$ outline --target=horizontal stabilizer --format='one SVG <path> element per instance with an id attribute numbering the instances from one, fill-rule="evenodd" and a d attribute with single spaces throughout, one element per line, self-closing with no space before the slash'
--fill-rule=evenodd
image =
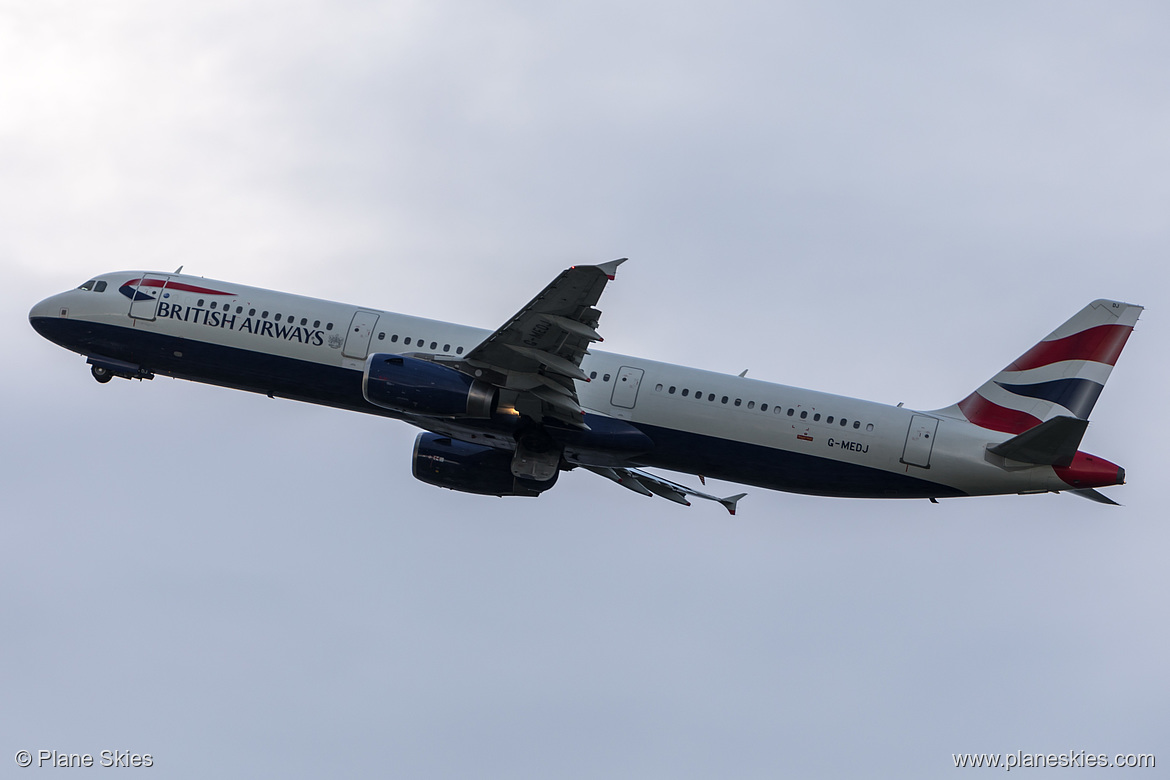
<path id="1" fill-rule="evenodd" d="M 1048 420 L 1004 442 L 988 448 L 991 453 L 1019 462 L 1066 467 L 1071 465 L 1078 450 L 1089 421 L 1061 415 Z"/>
<path id="2" fill-rule="evenodd" d="M 1084 489 L 1078 489 L 1067 491 L 1082 498 L 1109 505 L 1120 506 L 1120 504 L 1096 490 L 1089 488 Z"/>

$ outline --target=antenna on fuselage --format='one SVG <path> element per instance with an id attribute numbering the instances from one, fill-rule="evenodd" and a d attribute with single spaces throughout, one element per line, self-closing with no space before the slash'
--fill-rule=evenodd
<path id="1" fill-rule="evenodd" d="M 176 271 L 173 273 L 177 274 L 181 273 L 184 266 L 182 265 L 180 265 Z"/>

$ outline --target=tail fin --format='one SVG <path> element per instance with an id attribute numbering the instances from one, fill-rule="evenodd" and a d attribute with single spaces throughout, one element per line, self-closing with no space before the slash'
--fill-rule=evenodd
<path id="1" fill-rule="evenodd" d="M 935 413 L 965 419 L 978 426 L 996 431 L 1019 434 L 1055 417 L 1070 416 L 1083 420 L 1087 419 L 1144 307 L 1108 300 L 1097 300 L 1087 306 L 963 400 Z"/>

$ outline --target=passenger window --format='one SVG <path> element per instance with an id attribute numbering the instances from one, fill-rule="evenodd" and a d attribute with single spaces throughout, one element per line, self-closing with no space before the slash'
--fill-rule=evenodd
<path id="1" fill-rule="evenodd" d="M 399 338 L 398 334 L 393 334 L 391 337 L 391 341 L 392 343 L 396 343 L 397 342 Z"/>
<path id="2" fill-rule="evenodd" d="M 444 353 L 445 352 L 450 352 L 451 348 L 450 344 L 445 344 L 443 348 Z"/>
<path id="3" fill-rule="evenodd" d="M 307 325 L 307 318 L 301 318 L 300 323 L 301 327 Z"/>
<path id="4" fill-rule="evenodd" d="M 437 346 L 437 342 L 432 341 L 430 345 L 430 349 L 432 350 L 436 350 Z"/>
<path id="5" fill-rule="evenodd" d="M 267 311 L 263 311 L 261 315 L 262 318 L 266 320 L 269 315 L 269 312 Z"/>
<path id="6" fill-rule="evenodd" d="M 807 419 L 808 414 L 807 410 L 800 412 L 800 418 L 803 419 Z"/>
<path id="7" fill-rule="evenodd" d="M 607 373 L 603 375 L 603 381 L 606 382 L 610 381 L 610 374 Z"/>
<path id="8" fill-rule="evenodd" d="M 795 408 L 789 408 L 787 412 L 787 416 L 793 416 L 795 412 Z"/>
<path id="9" fill-rule="evenodd" d="M 320 327 L 320 320 L 315 320 L 313 324 L 313 328 L 316 329 Z"/>
<path id="10" fill-rule="evenodd" d="M 661 392 L 663 389 L 663 385 L 660 383 L 656 385 L 656 392 Z"/>
<path id="11" fill-rule="evenodd" d="M 708 397 L 708 401 L 710 402 L 714 402 L 716 397 L 714 393 L 710 393 Z"/>
<path id="12" fill-rule="evenodd" d="M 329 322 L 331 323 L 327 323 L 326 328 L 327 331 L 331 331 L 333 328 L 333 323 Z"/>
<path id="13" fill-rule="evenodd" d="M 198 299 L 197 304 L 198 307 L 202 307 L 204 304 L 204 299 Z"/>
<path id="14" fill-rule="evenodd" d="M 734 405 L 737 407 L 741 406 L 743 400 L 738 398 L 734 400 Z"/>
<path id="15" fill-rule="evenodd" d="M 405 337 L 404 340 L 404 345 L 409 346 L 411 345 L 412 341 L 411 337 Z"/>
<path id="16" fill-rule="evenodd" d="M 249 311 L 248 316 L 251 317 L 255 316 L 256 312 L 257 311 L 253 308 L 252 307 Z"/>
<path id="17" fill-rule="evenodd" d="M 828 416 L 826 419 L 826 424 L 832 424 L 834 420 L 834 416 Z"/>
<path id="18" fill-rule="evenodd" d="M 676 386 L 670 386 L 668 390 L 669 395 L 670 394 L 675 394 L 676 390 Z"/>
<path id="19" fill-rule="evenodd" d="M 282 314 L 278 313 L 274 315 L 274 319 L 276 322 L 280 322 L 282 318 Z"/>
<path id="20" fill-rule="evenodd" d="M 721 400 L 722 404 L 727 404 L 729 400 L 729 396 L 723 396 Z"/>
<path id="21" fill-rule="evenodd" d="M 216 309 L 217 307 L 217 302 L 213 301 L 210 305 L 209 309 Z"/>
<path id="22" fill-rule="evenodd" d="M 689 393 L 689 389 L 684 388 L 681 392 L 682 397 L 687 397 Z"/>
<path id="23" fill-rule="evenodd" d="M 380 332 L 377 337 L 380 341 L 385 339 L 385 334 L 384 332 Z"/>
<path id="24" fill-rule="evenodd" d="M 241 314 L 243 310 L 243 306 L 237 306 L 236 309 L 236 314 Z"/>
<path id="25" fill-rule="evenodd" d="M 814 422 L 819 422 L 821 418 L 821 414 L 820 413 L 816 413 L 813 418 Z"/>
<path id="26" fill-rule="evenodd" d="M 767 403 L 763 403 L 760 406 L 760 410 L 765 413 L 768 409 L 768 405 Z"/>
<path id="27" fill-rule="evenodd" d="M 756 406 L 754 401 L 749 401 L 747 405 L 747 409 L 752 409 Z M 766 411 L 765 407 L 762 411 Z"/>
<path id="28" fill-rule="evenodd" d="M 456 348 L 456 354 L 462 354 L 464 349 L 462 346 L 460 346 Z"/>
<path id="29" fill-rule="evenodd" d="M 867 432 L 872 432 L 874 429 L 874 425 L 871 423 L 866 426 Z M 860 424 L 859 421 L 854 421 L 854 428 L 858 428 Z"/>
<path id="30" fill-rule="evenodd" d="M 598 375 L 596 371 L 592 371 L 590 374 L 590 379 L 595 379 Z"/>
<path id="31" fill-rule="evenodd" d="M 844 428 L 847 424 L 848 420 L 844 418 L 840 418 L 840 425 Z"/>

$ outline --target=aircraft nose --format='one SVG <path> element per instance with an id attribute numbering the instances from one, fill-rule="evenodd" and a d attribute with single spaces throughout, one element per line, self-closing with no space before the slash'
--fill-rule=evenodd
<path id="1" fill-rule="evenodd" d="M 34 305 L 29 313 L 29 317 L 30 321 L 45 317 L 52 316 L 56 307 L 55 303 L 56 295 L 41 301 Z"/>
<path id="2" fill-rule="evenodd" d="M 45 328 L 55 320 L 68 316 L 68 304 L 63 300 L 64 294 L 58 294 L 47 298 L 34 305 L 29 312 L 29 320 L 32 327 L 39 333 L 47 338 Z"/>

